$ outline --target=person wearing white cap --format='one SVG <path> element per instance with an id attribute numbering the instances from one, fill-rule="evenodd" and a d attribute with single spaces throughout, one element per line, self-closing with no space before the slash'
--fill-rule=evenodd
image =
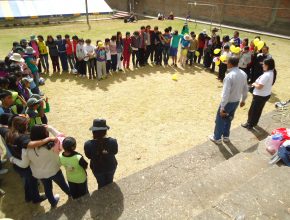
<path id="1" fill-rule="evenodd" d="M 24 60 L 19 53 L 13 53 L 11 57 L 10 58 L 11 61 L 20 62 L 24 62 Z"/>

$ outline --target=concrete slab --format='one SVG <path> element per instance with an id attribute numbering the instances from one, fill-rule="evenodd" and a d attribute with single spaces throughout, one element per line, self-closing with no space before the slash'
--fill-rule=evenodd
<path id="1" fill-rule="evenodd" d="M 256 177 L 252 179 L 246 184 L 229 194 L 223 199 L 221 200 L 210 209 L 206 210 L 195 218 L 193 219 L 214 219 L 222 213 L 225 218 L 234 219 L 240 215 L 244 215 L 246 219 L 261 219 L 265 220 L 270 219 L 279 219 L 283 220 L 290 219 L 290 215 L 289 211 L 290 205 L 290 188 L 286 186 L 290 185 L 289 172 L 289 167 L 282 166 L 282 167 L 274 166 Z"/>
<path id="2" fill-rule="evenodd" d="M 126 209 L 120 219 L 131 219 L 137 216 L 143 216 L 139 219 L 186 219 L 191 218 L 221 199 L 224 195 L 239 187 L 253 177 L 262 172 L 270 167 L 267 163 L 270 157 L 266 152 L 262 157 L 258 150 L 254 152 L 240 153 L 234 157 L 216 166 L 209 170 L 205 170 L 202 174 L 196 176 L 191 180 L 190 180 L 169 191 L 165 194 L 149 203 L 144 205 L 136 210 Z M 264 145 L 262 142 L 258 149 L 263 148 L 264 150 Z M 167 210 L 169 206 L 171 210 Z"/>
<path id="3" fill-rule="evenodd" d="M 168 196 L 168 193 L 183 184 L 191 182 L 197 177 L 201 179 L 214 167 L 220 164 L 226 160 L 241 152 L 252 152 L 256 150 L 260 139 L 265 137 L 275 128 L 282 126 L 271 119 L 271 114 L 264 115 L 260 123 L 265 130 L 261 129 L 254 133 L 250 132 L 245 129 L 240 127 L 233 130 L 231 137 L 232 143 L 218 146 L 209 141 L 181 154 L 168 159 L 154 166 L 149 167 L 137 173 L 118 181 L 116 186 L 118 190 L 117 196 L 111 200 L 106 194 L 116 191 L 113 186 L 108 186 L 105 191 L 94 192 L 92 196 L 88 196 L 82 199 L 83 203 L 79 208 L 79 201 L 74 201 L 66 204 L 54 210 L 40 219 L 93 219 L 97 217 L 100 219 L 112 219 L 116 216 L 124 218 L 129 212 L 137 211 L 135 216 L 131 215 L 132 219 L 146 219 L 146 213 L 139 212 L 136 210 L 142 210 L 142 207 L 160 198 Z M 103 209 L 109 209 L 113 206 L 121 210 L 112 216 Z M 192 214 L 198 214 L 204 206 L 200 206 L 196 213 L 193 213 L 192 209 L 188 208 Z M 164 211 L 172 211 L 170 206 L 164 207 Z M 203 193 L 199 191 L 194 191 L 197 195 Z M 80 207 L 85 209 L 80 211 Z M 198 207 L 198 203 L 194 206 Z"/>

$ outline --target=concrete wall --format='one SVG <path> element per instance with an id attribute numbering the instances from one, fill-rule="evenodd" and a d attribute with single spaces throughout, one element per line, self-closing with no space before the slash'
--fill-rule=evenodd
<path id="1" fill-rule="evenodd" d="M 106 0 L 111 7 L 116 9 L 129 11 L 129 4 L 134 5 L 134 11 L 140 13 L 151 15 L 157 15 L 158 11 L 168 15 L 172 10 L 176 16 L 180 16 L 184 17 L 189 14 L 191 18 L 209 21 L 220 22 L 223 24 L 227 24 L 267 31 L 283 34 L 290 35 L 290 0 L 213 0 L 195 1 L 198 3 L 208 3 L 216 6 L 215 7 L 203 6 L 197 4 L 197 6 L 191 5 L 193 6 L 188 5 L 189 0 Z M 275 10 L 274 8 L 280 8 Z M 289 8 L 287 9 L 281 9 L 283 8 Z"/>

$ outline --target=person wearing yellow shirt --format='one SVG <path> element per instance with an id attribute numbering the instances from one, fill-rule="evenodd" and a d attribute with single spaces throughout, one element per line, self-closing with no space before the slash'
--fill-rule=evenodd
<path id="1" fill-rule="evenodd" d="M 41 64 L 44 69 L 44 72 L 49 73 L 49 67 L 48 56 L 48 52 L 47 47 L 44 41 L 44 37 L 42 35 L 38 35 L 38 45 L 40 57 Z"/>

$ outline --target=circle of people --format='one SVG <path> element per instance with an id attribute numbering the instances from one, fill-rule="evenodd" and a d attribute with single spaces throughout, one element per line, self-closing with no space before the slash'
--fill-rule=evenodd
<path id="1" fill-rule="evenodd" d="M 223 81 L 228 67 L 237 67 L 245 72 L 248 83 L 253 83 L 261 77 L 266 70 L 264 61 L 271 59 L 269 48 L 258 36 L 250 42 L 248 38 L 240 39 L 239 32 L 235 31 L 233 37 L 226 36 L 220 37 L 217 28 L 213 29 L 211 35 L 207 34 L 205 30 L 197 35 L 189 30 L 187 22 L 182 29 L 181 33 L 169 27 L 162 33 L 157 26 L 152 30 L 150 25 L 141 27 L 140 31 L 136 31 L 132 34 L 127 31 L 124 38 L 121 32 L 103 41 L 98 40 L 95 47 L 89 39 L 84 40 L 74 35 L 71 40 L 69 35 L 65 35 L 64 40 L 60 34 L 54 39 L 50 34 L 45 41 L 43 36 L 31 36 L 29 43 L 25 38 L 18 42 L 13 42 L 13 48 L 4 61 L 0 61 L 0 97 L 1 101 L 0 112 L 0 131 L 2 144 L 6 147 L 7 155 L 13 165 L 15 171 L 23 178 L 25 201 L 29 202 L 38 203 L 48 199 L 52 207 L 56 207 L 59 200 L 59 195 L 53 195 L 52 181 L 61 187 L 63 192 L 74 199 L 78 198 L 88 193 L 87 178 L 86 171 L 88 164 L 82 155 L 76 151 L 76 140 L 72 137 L 67 137 L 48 124 L 47 114 L 51 110 L 48 100 L 40 90 L 39 85 L 44 83 L 39 74 L 50 73 L 48 57 L 50 54 L 53 72 L 59 72 L 61 63 L 62 71 L 77 74 L 82 77 L 87 77 L 87 71 L 89 79 L 97 78 L 101 80 L 118 71 L 129 68 L 132 59 L 134 69 L 145 66 L 150 62 L 156 65 L 169 65 L 170 56 L 172 60 L 171 65 L 176 67 L 179 62 L 181 66 L 200 64 L 203 57 L 203 66 L 214 72 L 218 65 L 218 79 Z M 109 128 L 104 119 L 95 119 L 91 128 L 93 139 L 86 142 L 84 146 L 85 155 L 90 161 L 90 167 L 100 188 L 112 183 L 117 166 L 117 161 L 115 157 L 118 151 L 117 140 L 106 136 Z M 223 134 L 223 128 L 217 128 L 214 135 L 211 139 L 216 142 L 221 141 L 221 137 L 228 138 L 229 130 Z M 233 115 L 225 112 L 228 102 L 224 104 L 219 120 L 226 118 L 232 120 Z M 43 183 L 45 195 L 40 195 L 38 188 L 38 179 Z M 3 160 L 0 164 L 0 174 L 5 174 L 8 170 L 2 168 Z M 66 181 L 61 170 L 61 165 L 65 167 L 67 179 Z M 273 64 L 268 62 L 267 67 L 274 69 Z M 239 58 L 233 60 L 232 55 Z M 256 122 L 249 126 L 256 126 Z"/>

